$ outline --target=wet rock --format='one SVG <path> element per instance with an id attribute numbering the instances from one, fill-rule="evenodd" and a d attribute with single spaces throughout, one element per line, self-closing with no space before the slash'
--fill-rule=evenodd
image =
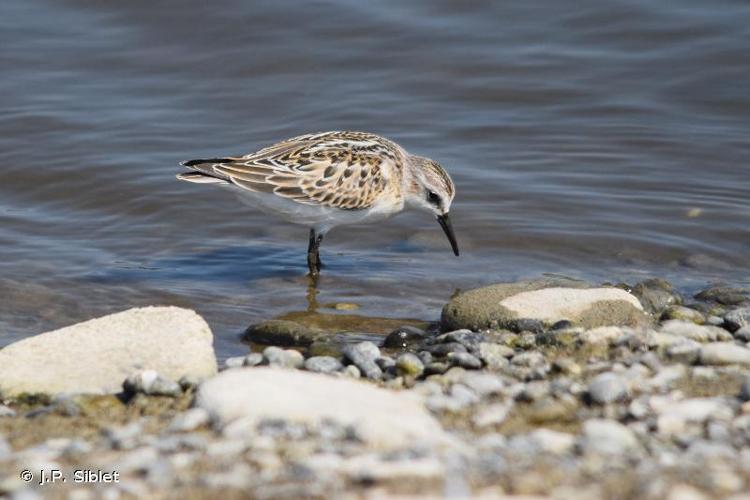
<path id="1" fill-rule="evenodd" d="M 681 299 L 678 293 L 676 293 L 671 284 L 664 280 L 660 279 L 649 279 L 634 285 L 632 292 L 640 301 L 644 309 L 654 314 L 660 314 L 663 310 L 672 305 L 681 303 Z"/>
<path id="2" fill-rule="evenodd" d="M 304 363 L 304 356 L 299 352 L 292 349 L 284 349 L 274 346 L 270 346 L 263 350 L 263 357 L 266 363 L 272 367 L 291 368 L 301 368 Z"/>
<path id="3" fill-rule="evenodd" d="M 449 440 L 438 422 L 427 413 L 418 399 L 407 394 L 376 387 L 372 384 L 295 370 L 275 370 L 267 368 L 243 368 L 223 372 L 202 384 L 196 396 L 196 405 L 207 410 L 215 421 L 225 429 L 225 435 L 232 430 L 238 434 L 226 437 L 254 436 L 257 423 L 266 420 L 279 420 L 309 425 L 318 425 L 327 419 L 353 428 L 357 436 L 369 445 L 378 448 L 407 447 L 416 442 L 428 445 L 444 444 Z"/>
<path id="4" fill-rule="evenodd" d="M 742 308 L 738 308 L 728 312 L 724 317 L 724 325 L 729 331 L 734 332 L 744 327 L 748 327 L 750 324 L 750 307 L 744 307 Z"/>
<path id="5" fill-rule="evenodd" d="M 717 342 L 702 346 L 700 356 L 700 362 L 705 365 L 726 365 L 731 364 L 750 365 L 750 349 L 745 348 L 730 342 Z"/>
<path id="6" fill-rule="evenodd" d="M 636 437 L 630 429 L 616 421 L 603 419 L 591 419 L 584 422 L 583 427 L 583 434 L 580 443 L 580 447 L 584 454 L 592 454 L 614 456 L 619 456 L 631 454 L 640 450 L 640 445 Z"/>
<path id="7" fill-rule="evenodd" d="M 447 360 L 454 365 L 469 369 L 479 369 L 482 367 L 482 363 L 480 359 L 468 353 L 452 352 L 447 356 Z"/>
<path id="8" fill-rule="evenodd" d="M 329 356 L 314 356 L 304 360 L 304 368 L 308 371 L 320 373 L 331 373 L 341 371 L 343 368 L 343 364 L 336 358 Z"/>
<path id="9" fill-rule="evenodd" d="M 508 366 L 509 364 L 508 358 L 514 355 L 514 350 L 506 346 L 499 344 L 483 342 L 478 345 L 478 354 L 481 359 L 489 369 L 494 370 L 500 369 Z"/>
<path id="10" fill-rule="evenodd" d="M 203 378 L 216 374 L 217 364 L 213 348 L 213 336 L 206 322 L 193 311 L 174 307 L 147 307 L 131 309 L 18 341 L 0 350 L 0 391 L 7 397 L 23 393 L 118 393 L 126 376 L 138 370 L 151 369 L 174 381 L 187 374 Z"/>
<path id="11" fill-rule="evenodd" d="M 704 324 L 707 320 L 702 313 L 694 309 L 678 305 L 674 305 L 667 308 L 662 314 L 660 319 L 663 321 L 670 320 L 676 320 L 685 321 L 697 324 Z"/>
<path id="12" fill-rule="evenodd" d="M 143 370 L 131 375 L 124 381 L 123 386 L 124 391 L 129 394 L 133 394 L 142 393 L 147 395 L 176 397 L 182 393 L 182 389 L 178 383 L 162 376 L 154 370 Z"/>
<path id="13" fill-rule="evenodd" d="M 416 378 L 423 374 L 424 369 L 424 365 L 418 356 L 411 353 L 402 353 L 396 360 L 396 365 L 395 365 L 397 374 Z"/>
<path id="14" fill-rule="evenodd" d="M 563 320 L 589 328 L 607 325 L 637 325 L 646 323 L 647 319 L 639 302 L 635 297 L 620 289 L 614 288 L 588 288 L 585 284 L 568 280 L 538 280 L 494 285 L 465 292 L 453 298 L 443 309 L 441 323 L 443 330 L 455 330 L 464 328 L 478 330 L 489 328 L 515 326 L 516 332 L 527 327 L 518 324 L 518 320 L 530 320 L 548 325 L 552 325 Z"/>
<path id="15" fill-rule="evenodd" d="M 373 343 L 368 341 L 364 341 L 356 344 L 350 344 L 341 349 L 346 360 L 357 366 L 364 376 L 370 379 L 378 379 L 382 377 L 382 370 L 375 361 L 381 357 L 380 349 Z"/>
<path id="16" fill-rule="evenodd" d="M 287 320 L 269 320 L 249 327 L 244 334 L 244 340 L 260 344 L 291 347 L 305 347 L 310 345 L 318 340 L 327 336 L 324 331 L 317 329 L 309 328 L 296 322 Z"/>
<path id="17" fill-rule="evenodd" d="M 385 338 L 384 347 L 389 348 L 405 348 L 417 344 L 426 337 L 426 333 L 424 330 L 411 326 L 406 325 L 398 328 L 392 332 Z"/>
<path id="18" fill-rule="evenodd" d="M 660 332 L 668 334 L 680 336 L 700 342 L 710 342 L 731 340 L 732 337 L 724 330 L 714 326 L 700 325 L 690 322 L 678 320 L 668 320 L 661 324 Z"/>
<path id="19" fill-rule="evenodd" d="M 626 399 L 629 393 L 627 385 L 622 377 L 610 372 L 606 372 L 596 376 L 589 385 L 588 392 L 591 401 L 598 404 L 607 404 Z"/>
<path id="20" fill-rule="evenodd" d="M 748 300 L 748 289 L 737 288 L 726 286 L 713 286 L 699 292 L 695 295 L 695 299 L 714 302 L 725 305 L 738 305 Z"/>

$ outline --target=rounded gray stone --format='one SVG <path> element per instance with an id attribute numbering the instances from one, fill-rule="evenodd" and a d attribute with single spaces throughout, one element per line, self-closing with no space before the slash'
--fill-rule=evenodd
<path id="1" fill-rule="evenodd" d="M 320 373 L 331 373 L 341 371 L 343 368 L 343 364 L 336 358 L 329 356 L 314 356 L 305 360 L 304 364 L 304 368 L 308 371 Z"/>
<path id="2" fill-rule="evenodd" d="M 590 383 L 588 388 L 588 392 L 592 402 L 599 404 L 607 404 L 626 399 L 629 393 L 627 385 L 621 376 L 610 372 L 606 372 L 596 376 Z"/>

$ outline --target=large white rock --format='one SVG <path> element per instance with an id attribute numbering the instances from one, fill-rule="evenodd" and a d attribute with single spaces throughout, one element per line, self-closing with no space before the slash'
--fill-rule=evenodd
<path id="1" fill-rule="evenodd" d="M 5 396 L 13 396 L 22 393 L 114 393 L 122 391 L 122 383 L 127 376 L 138 370 L 151 369 L 166 377 L 176 380 L 187 374 L 201 379 L 217 373 L 217 365 L 212 343 L 213 336 L 207 323 L 195 311 L 174 307 L 147 307 L 131 309 L 17 341 L 0 350 L 0 392 Z"/>
<path id="2" fill-rule="evenodd" d="M 371 446 L 379 448 L 394 448 L 417 445 L 437 445 L 448 444 L 450 440 L 440 425 L 425 409 L 420 397 L 406 391 L 396 392 L 380 388 L 365 382 L 300 371 L 269 368 L 244 368 L 225 371 L 200 385 L 195 403 L 209 412 L 213 420 L 229 434 L 239 438 L 243 434 L 253 435 L 256 424 L 265 419 L 278 419 L 291 422 L 314 425 L 326 419 L 353 426 L 358 436 Z"/>

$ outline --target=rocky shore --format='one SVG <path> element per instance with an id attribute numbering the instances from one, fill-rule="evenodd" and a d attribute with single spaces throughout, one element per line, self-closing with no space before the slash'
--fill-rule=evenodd
<path id="1" fill-rule="evenodd" d="M 195 312 L 170 306 L 133 309 L 22 340 L 0 349 L 0 494 L 16 498 L 337 498 L 382 498 L 396 495 L 495 498 L 517 495 L 551 498 L 750 499 L 750 374 L 750 301 L 746 290 L 714 285 L 692 296 L 683 296 L 664 281 L 595 285 L 572 280 L 548 278 L 469 290 L 454 297 L 443 308 L 441 319 L 424 329 L 409 322 L 374 341 L 331 343 L 331 335 L 369 333 L 366 318 L 359 317 L 357 332 L 287 319 L 270 320 L 247 328 L 248 354 L 216 362 L 209 325 Z"/>

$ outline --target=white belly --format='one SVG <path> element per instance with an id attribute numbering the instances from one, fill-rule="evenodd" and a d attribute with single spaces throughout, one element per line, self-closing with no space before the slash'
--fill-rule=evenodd
<path id="1" fill-rule="evenodd" d="M 377 203 L 371 208 L 359 210 L 346 210 L 319 205 L 302 204 L 274 194 L 254 192 L 229 184 L 222 184 L 222 188 L 230 190 L 237 196 L 242 203 L 269 214 L 275 215 L 288 222 L 315 228 L 317 232 L 323 234 L 335 226 L 370 223 L 384 220 L 400 212 L 404 208 L 402 203 L 399 207 L 389 203 Z"/>

